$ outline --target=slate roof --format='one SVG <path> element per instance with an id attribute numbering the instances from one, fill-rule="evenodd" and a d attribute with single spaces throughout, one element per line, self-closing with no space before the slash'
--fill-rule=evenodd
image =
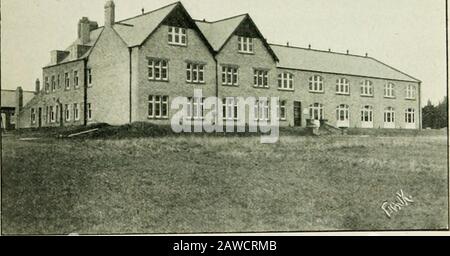
<path id="1" fill-rule="evenodd" d="M 283 68 L 304 70 L 311 71 L 318 71 L 326 73 L 330 73 L 351 75 L 399 80 L 416 82 L 420 82 L 419 80 L 404 73 L 379 61 L 374 58 L 370 57 L 348 54 L 316 50 L 297 47 L 291 47 L 273 44 L 269 44 L 279 58 L 278 67 Z"/>
<path id="2" fill-rule="evenodd" d="M 7 90 L 3 89 L 2 91 L 1 89 L 1 105 L 2 109 L 3 107 L 14 108 L 16 103 L 15 102 L 15 90 Z M 34 92 L 30 91 L 23 91 L 23 106 L 25 106 L 34 96 Z"/>

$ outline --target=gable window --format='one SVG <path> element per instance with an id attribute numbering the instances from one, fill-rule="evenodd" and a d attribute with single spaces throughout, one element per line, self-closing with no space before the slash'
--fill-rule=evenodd
<path id="1" fill-rule="evenodd" d="M 278 75 L 278 88 L 281 90 L 294 90 L 293 83 L 293 75 L 292 73 L 284 72 L 279 74 Z"/>
<path id="2" fill-rule="evenodd" d="M 309 91 L 312 92 L 324 92 L 323 83 L 323 79 L 322 77 L 318 75 L 315 75 L 309 78 Z"/>
<path id="3" fill-rule="evenodd" d="M 322 120 L 323 118 L 323 105 L 319 103 L 314 103 L 309 106 L 310 116 L 311 119 L 314 120 Z"/>
<path id="4" fill-rule="evenodd" d="M 373 85 L 371 81 L 369 80 L 365 80 L 361 81 L 361 95 L 364 96 L 373 96 Z"/>
<path id="5" fill-rule="evenodd" d="M 406 99 L 416 99 L 416 86 L 412 85 L 407 85 L 406 92 Z"/>
<path id="6" fill-rule="evenodd" d="M 66 89 L 70 89 L 70 79 L 69 74 L 67 71 L 65 74 L 65 87 Z"/>
<path id="7" fill-rule="evenodd" d="M 168 40 L 169 44 L 185 46 L 187 45 L 187 42 L 186 29 L 184 28 L 169 26 L 168 35 Z"/>
<path id="8" fill-rule="evenodd" d="M 56 89 L 56 83 L 55 76 L 52 76 L 51 79 L 51 87 L 52 91 L 55 91 Z"/>
<path id="9" fill-rule="evenodd" d="M 153 95 L 149 95 L 148 100 L 148 118 L 156 119 L 159 118 L 168 118 L 168 96 Z"/>
<path id="10" fill-rule="evenodd" d="M 48 79 L 49 81 L 48 77 L 45 77 L 45 92 L 49 93 L 47 92 L 49 92 L 49 86 L 50 88 L 49 83 Z"/>
<path id="11" fill-rule="evenodd" d="M 164 81 L 168 81 L 168 61 L 163 59 L 157 59 L 149 58 L 148 61 L 148 80 Z"/>
<path id="12" fill-rule="evenodd" d="M 92 105 L 91 103 L 87 103 L 87 118 L 88 120 L 92 120 Z"/>
<path id="13" fill-rule="evenodd" d="M 390 107 L 386 107 L 384 111 L 384 128 L 395 128 L 395 112 L 394 108 Z"/>
<path id="14" fill-rule="evenodd" d="M 268 71 L 266 70 L 262 70 L 254 69 L 254 87 L 267 88 L 269 87 L 268 82 Z"/>
<path id="15" fill-rule="evenodd" d="M 204 64 L 187 63 L 186 72 L 186 81 L 190 83 L 204 83 Z"/>
<path id="16" fill-rule="evenodd" d="M 390 82 L 389 82 L 384 85 L 384 96 L 388 98 L 393 98 L 395 97 L 394 84 Z"/>
<path id="17" fill-rule="evenodd" d="M 238 69 L 237 67 L 227 66 L 222 66 L 222 85 L 230 85 L 237 86 L 239 77 L 238 76 Z"/>
<path id="18" fill-rule="evenodd" d="M 70 106 L 69 104 L 65 104 L 65 109 L 64 107 L 65 111 L 65 119 L 66 121 L 70 121 L 71 117 L 70 112 Z"/>
<path id="19" fill-rule="evenodd" d="M 92 69 L 87 69 L 88 86 L 89 87 L 93 86 L 92 85 Z"/>
<path id="20" fill-rule="evenodd" d="M 253 40 L 252 38 L 239 36 L 238 39 L 238 51 L 242 53 L 253 53 Z"/>
<path id="21" fill-rule="evenodd" d="M 74 120 L 77 121 L 80 119 L 79 112 L 79 105 L 78 103 L 74 103 L 73 106 L 74 116 Z"/>
<path id="22" fill-rule="evenodd" d="M 36 113 L 34 108 L 31 108 L 31 116 L 30 114 L 31 123 L 34 124 L 36 123 Z"/>
<path id="23" fill-rule="evenodd" d="M 349 81 L 345 78 L 338 78 L 336 82 L 336 94 L 340 94 L 349 95 L 350 93 L 350 85 Z"/>
<path id="24" fill-rule="evenodd" d="M 74 84 L 75 88 L 78 88 L 79 86 L 79 84 L 78 71 L 74 71 Z"/>

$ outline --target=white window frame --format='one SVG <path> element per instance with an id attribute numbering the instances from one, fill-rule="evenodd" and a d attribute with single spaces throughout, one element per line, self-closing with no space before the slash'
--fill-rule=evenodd
<path id="1" fill-rule="evenodd" d="M 309 92 L 316 92 L 323 93 L 324 91 L 324 81 L 322 76 L 318 75 L 314 75 L 309 78 Z"/>
<path id="2" fill-rule="evenodd" d="M 408 99 L 415 100 L 416 98 L 416 86 L 414 85 L 409 84 L 408 86 L 407 84 L 406 91 L 406 99 Z"/>
<path id="3" fill-rule="evenodd" d="M 254 87 L 257 88 L 269 88 L 268 74 L 269 72 L 268 70 L 260 69 L 254 69 Z"/>
<path id="4" fill-rule="evenodd" d="M 191 83 L 205 83 L 204 76 L 205 65 L 204 64 L 194 63 L 188 62 L 186 65 L 186 82 Z"/>
<path id="5" fill-rule="evenodd" d="M 79 88 L 80 84 L 79 86 L 79 81 L 78 70 L 74 70 L 73 72 L 74 78 L 73 76 L 74 82 L 74 86 L 75 88 Z"/>
<path id="6" fill-rule="evenodd" d="M 49 79 L 47 75 L 44 79 L 45 87 L 45 92 L 48 93 L 50 89 Z"/>
<path id="7" fill-rule="evenodd" d="M 407 108 L 405 111 L 405 123 L 408 124 L 415 124 L 415 109 L 413 108 Z"/>
<path id="8" fill-rule="evenodd" d="M 369 105 L 366 105 L 361 108 L 361 124 L 362 128 L 373 128 L 373 106 Z"/>
<path id="9" fill-rule="evenodd" d="M 36 122 L 36 110 L 35 108 L 31 108 L 30 113 L 31 124 L 35 124 Z"/>
<path id="10" fill-rule="evenodd" d="M 70 74 L 69 72 L 65 72 L 64 75 L 64 83 L 65 83 L 64 85 L 66 90 L 69 90 L 70 88 Z"/>
<path id="11" fill-rule="evenodd" d="M 278 89 L 280 90 L 284 90 L 293 91 L 294 89 L 293 79 L 294 75 L 292 73 L 288 72 L 283 72 L 278 74 Z"/>
<path id="12" fill-rule="evenodd" d="M 166 95 L 149 95 L 148 100 L 148 109 L 147 114 L 149 119 L 167 119 L 169 114 L 169 97 Z M 160 109 L 157 112 L 156 109 Z M 150 109 L 150 105 L 151 107 L 151 112 Z"/>
<path id="13" fill-rule="evenodd" d="M 386 107 L 384 110 L 384 128 L 395 128 L 395 109 L 392 107 Z"/>
<path id="14" fill-rule="evenodd" d="M 87 120 L 91 121 L 93 116 L 92 113 L 92 103 L 87 103 L 87 112 L 86 110 L 87 116 Z"/>
<path id="15" fill-rule="evenodd" d="M 368 79 L 361 81 L 360 90 L 361 90 L 360 93 L 361 96 L 372 96 L 374 95 L 373 84 L 371 80 L 366 80 Z"/>
<path id="16" fill-rule="evenodd" d="M 230 66 L 224 65 L 222 67 L 222 85 L 234 86 L 238 86 L 239 84 L 239 68 L 234 66 Z"/>
<path id="17" fill-rule="evenodd" d="M 387 98 L 395 98 L 395 84 L 391 82 L 387 82 L 384 86 L 384 97 Z"/>
<path id="18" fill-rule="evenodd" d="M 187 46 L 187 30 L 186 28 L 171 26 L 169 26 L 168 29 L 168 42 L 170 45 L 183 46 Z"/>
<path id="19" fill-rule="evenodd" d="M 78 103 L 74 103 L 73 106 L 74 115 L 74 119 L 75 121 L 79 121 L 80 119 L 80 104 Z"/>
<path id="20" fill-rule="evenodd" d="M 92 77 L 92 68 L 88 68 L 90 69 L 87 69 L 87 73 L 88 87 L 92 87 L 92 80 L 93 82 Z"/>
<path id="21" fill-rule="evenodd" d="M 65 104 L 65 121 L 70 121 L 71 119 L 71 110 L 70 106 L 72 105 L 68 104 Z"/>
<path id="22" fill-rule="evenodd" d="M 56 91 L 56 80 L 55 75 L 52 75 L 51 80 L 51 89 L 52 91 Z"/>
<path id="23" fill-rule="evenodd" d="M 253 38 L 249 37 L 238 36 L 238 52 L 243 53 L 249 54 L 253 54 L 254 52 Z"/>
<path id="24" fill-rule="evenodd" d="M 232 97 L 225 97 L 227 98 L 222 98 L 222 106 L 223 116 L 223 120 L 238 120 L 239 116 L 238 109 L 238 102 L 236 98 Z"/>
<path id="25" fill-rule="evenodd" d="M 167 59 L 149 58 L 148 59 L 148 79 L 154 81 L 168 81 L 169 77 L 169 62 Z M 165 78 L 163 75 L 165 71 Z"/>
<path id="26" fill-rule="evenodd" d="M 285 100 L 280 100 L 278 106 L 278 114 L 279 120 L 285 121 L 287 120 L 287 116 L 286 109 L 287 101 Z"/>
<path id="27" fill-rule="evenodd" d="M 314 103 L 309 105 L 309 111 L 310 119 L 315 120 L 320 120 L 324 119 L 323 104 L 319 103 Z"/>
<path id="28" fill-rule="evenodd" d="M 50 124 L 51 123 L 55 123 L 56 119 L 55 118 L 55 107 L 53 106 L 49 106 Z"/>
<path id="29" fill-rule="evenodd" d="M 349 127 L 350 119 L 350 109 L 349 105 L 345 104 L 341 104 L 336 107 L 336 123 L 337 127 Z"/>
<path id="30" fill-rule="evenodd" d="M 345 95 L 350 95 L 350 83 L 348 79 L 344 78 L 338 78 L 336 81 L 336 94 Z"/>

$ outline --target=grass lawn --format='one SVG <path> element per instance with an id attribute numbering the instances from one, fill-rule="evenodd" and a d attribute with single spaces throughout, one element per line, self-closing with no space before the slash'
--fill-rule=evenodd
<path id="1" fill-rule="evenodd" d="M 445 229 L 448 225 L 447 136 L 443 131 L 441 135 L 423 136 L 345 136 L 337 137 L 329 136 L 317 137 L 282 135 L 278 144 L 261 145 L 258 137 L 237 137 L 167 136 L 152 138 L 97 139 L 65 139 L 43 138 L 32 141 L 20 141 L 18 134 L 2 138 L 2 232 L 6 234 L 131 233 L 252 232 L 273 231 L 362 230 Z M 394 202 L 400 189 L 415 201 L 388 218 L 380 207 L 384 201 Z"/>

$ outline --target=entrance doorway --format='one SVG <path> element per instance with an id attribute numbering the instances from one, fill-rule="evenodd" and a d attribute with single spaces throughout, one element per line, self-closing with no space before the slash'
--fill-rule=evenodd
<path id="1" fill-rule="evenodd" d="M 301 126 L 302 122 L 302 115 L 301 102 L 297 101 L 294 101 L 294 126 L 299 127 Z"/>

